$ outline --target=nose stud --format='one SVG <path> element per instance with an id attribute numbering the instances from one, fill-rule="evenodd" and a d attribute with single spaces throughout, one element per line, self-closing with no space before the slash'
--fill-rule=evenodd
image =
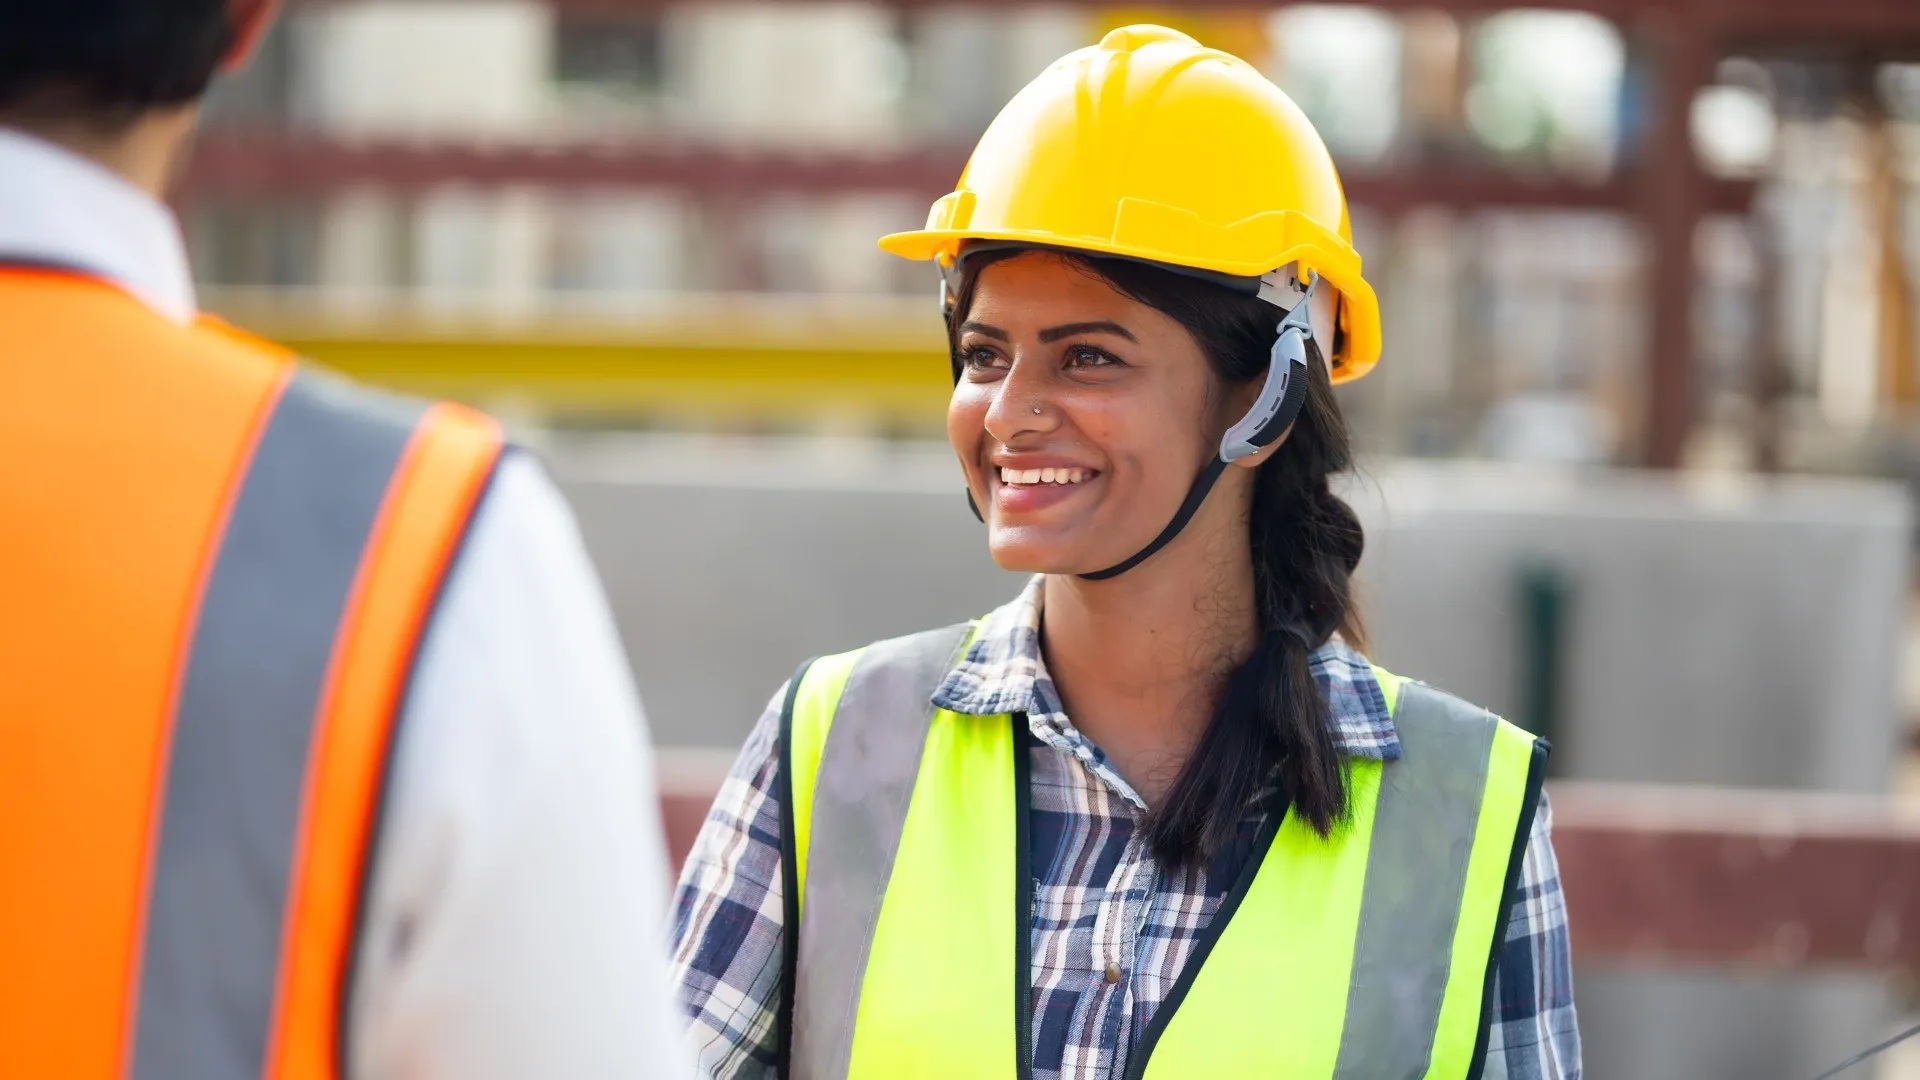
<path id="1" fill-rule="evenodd" d="M 1042 407 L 1035 405 L 1032 410 L 1035 415 L 1041 415 L 1043 411 Z"/>

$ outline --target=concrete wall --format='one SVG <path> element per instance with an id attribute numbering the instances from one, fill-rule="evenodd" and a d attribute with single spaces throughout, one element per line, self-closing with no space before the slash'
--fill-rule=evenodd
<path id="1" fill-rule="evenodd" d="M 1769 486 L 1727 477 L 1681 486 L 1637 476 L 1599 475 L 1575 483 L 1555 474 L 1399 465 L 1379 469 L 1376 484 L 1356 494 L 1371 540 L 1362 571 L 1377 660 L 1519 718 L 1518 573 L 1525 567 L 1548 567 L 1567 583 L 1565 680 L 1555 765 L 1560 774 L 1586 778 L 1883 792 L 1901 752 L 1897 689 L 1911 524 L 1905 495 L 1891 486 L 1800 480 Z M 1589 1079 L 1694 1078 L 1805 1080 L 1875 1040 L 1894 1005 L 1883 980 L 1840 974 L 1788 978 L 1711 972 L 1606 971 L 1581 968 L 1577 986 Z"/>
<path id="2" fill-rule="evenodd" d="M 1368 526 L 1369 548 L 1361 570 L 1364 603 L 1376 632 L 1375 659 L 1387 667 L 1429 680 L 1520 720 L 1516 575 L 1527 566 L 1552 568 L 1568 585 L 1565 721 L 1555 751 L 1562 774 L 1592 779 L 1782 786 L 1865 792 L 1884 790 L 1899 744 L 1896 695 L 1911 529 L 1905 494 L 1885 484 L 1796 479 L 1771 485 L 1733 476 L 1678 484 L 1631 474 L 1592 474 L 1579 481 L 1551 472 L 1397 464 L 1380 468 L 1353 498 Z"/>
<path id="3" fill-rule="evenodd" d="M 1015 593 L 1024 579 L 994 567 L 964 501 L 956 469 L 944 447 L 889 448 L 862 440 L 739 441 L 666 439 L 568 447 L 551 453 L 614 604 L 658 741 L 668 745 L 737 747 L 774 692 L 803 659 L 983 614 Z"/>
<path id="4" fill-rule="evenodd" d="M 671 745 L 736 746 L 800 660 L 983 614 L 1016 592 L 1022 579 L 998 570 L 988 559 L 959 494 L 892 494 L 883 499 L 846 491 L 735 490 L 663 485 L 632 486 L 589 483 L 568 486 L 614 602 L 658 741 Z"/>

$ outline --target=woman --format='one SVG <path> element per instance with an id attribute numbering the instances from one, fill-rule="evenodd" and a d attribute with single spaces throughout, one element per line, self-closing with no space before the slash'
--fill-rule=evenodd
<path id="1" fill-rule="evenodd" d="M 1339 184 L 1324 146 L 1292 102 L 1246 64 L 1161 27 L 1129 27 L 1063 59 L 1013 100 L 984 136 L 957 191 L 936 203 L 926 230 L 883 239 L 890 252 L 939 261 L 956 380 L 947 427 L 996 562 L 1038 574 L 1018 598 L 979 621 L 810 662 L 774 699 L 725 786 L 687 864 L 678 898 L 675 959 L 699 1054 L 718 1077 L 1574 1077 L 1580 1072 L 1562 908 L 1539 779 L 1546 747 L 1481 710 L 1368 666 L 1349 581 L 1363 549 L 1360 523 L 1328 486 L 1351 453 L 1331 384 L 1361 376 L 1378 357 L 1378 310 L 1350 245 Z"/>

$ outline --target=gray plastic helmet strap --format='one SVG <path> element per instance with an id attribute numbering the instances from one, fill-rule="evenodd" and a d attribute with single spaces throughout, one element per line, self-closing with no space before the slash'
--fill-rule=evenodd
<path id="1" fill-rule="evenodd" d="M 1316 280 L 1292 299 L 1292 306 L 1280 324 L 1270 352 L 1269 364 L 1263 387 L 1248 413 L 1225 432 L 1221 441 L 1219 455 L 1222 461 L 1231 462 L 1250 455 L 1279 438 L 1294 422 L 1304 401 L 1308 362 L 1307 341 L 1315 338 L 1311 315 L 1318 284 Z M 1263 286 L 1262 298 L 1274 302 Z"/>

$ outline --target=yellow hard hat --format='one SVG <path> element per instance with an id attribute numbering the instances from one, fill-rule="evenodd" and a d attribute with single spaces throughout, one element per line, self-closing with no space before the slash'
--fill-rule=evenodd
<path id="1" fill-rule="evenodd" d="M 1345 198 L 1329 151 L 1306 117 L 1287 95 L 1246 62 L 1163 26 L 1135 25 L 1110 31 L 1098 45 L 1077 50 L 1054 64 L 1008 102 L 979 141 L 955 191 L 934 202 L 924 230 L 887 235 L 878 242 L 889 253 L 952 267 L 966 241 L 1018 242 L 1130 258 L 1256 280 L 1291 264 L 1310 270 L 1338 292 L 1336 327 L 1320 327 L 1334 383 L 1358 379 L 1378 361 L 1381 344 L 1378 302 L 1352 245 Z"/>

